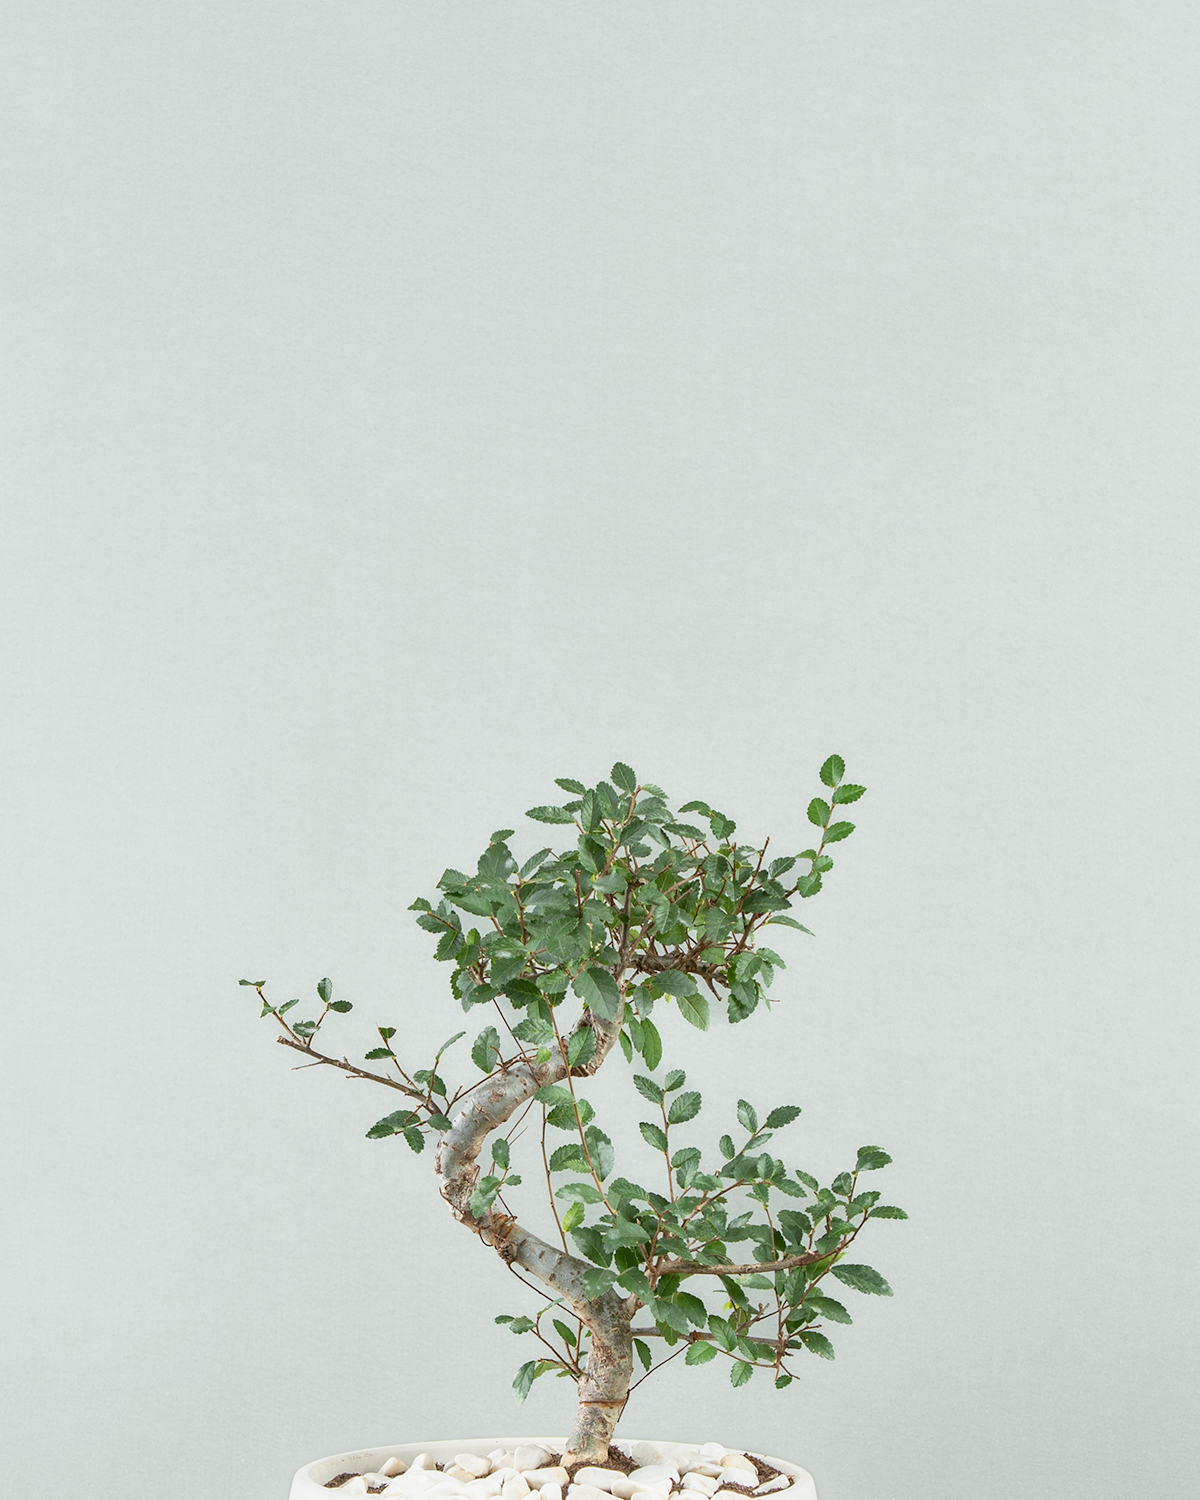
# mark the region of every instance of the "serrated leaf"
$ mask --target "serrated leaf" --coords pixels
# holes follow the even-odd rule
[[[824,785],[831,787],[837,787],[845,774],[845,763],[841,756],[835,754],[828,757],[822,766],[819,773],[820,779]]]
[[[880,1169],[891,1163],[892,1159],[887,1152],[876,1146],[864,1146],[859,1148],[856,1163],[855,1171],[874,1170]]]
[[[702,1104],[702,1098],[700,1093],[695,1091],[688,1091],[678,1095],[672,1102],[668,1112],[668,1123],[673,1125],[686,1122],[694,1118],[700,1111]]]
[[[329,1004],[332,998],[333,990],[332,980],[327,977],[321,979],[317,985],[317,992],[319,997],[323,1003]]]
[[[448,1039],[438,1050],[436,1058],[438,1061],[448,1048],[466,1035],[466,1031],[460,1031]],[[395,1028],[379,1028],[380,1034],[389,1040],[395,1033]]]
[[[513,1382],[513,1388],[518,1404],[523,1404],[529,1394],[533,1381],[537,1378],[539,1361],[528,1361],[520,1367]]]
[[[583,1172],[590,1171],[580,1145],[576,1142],[569,1142],[554,1150],[550,1157],[548,1166],[551,1173],[563,1170],[573,1170]]]
[[[869,1266],[840,1263],[832,1267],[832,1274],[846,1285],[863,1293],[886,1296],[893,1296],[892,1290],[882,1275]]]
[[[601,1194],[591,1182],[584,1181],[567,1183],[555,1192],[555,1196],[566,1201],[574,1201],[586,1204],[594,1204],[603,1201]]]
[[[603,1180],[609,1176],[615,1161],[615,1153],[609,1138],[599,1127],[591,1126],[585,1130],[585,1139],[590,1156],[597,1175]]]
[[[649,1372],[652,1362],[652,1355],[648,1346],[641,1339],[634,1339],[633,1344],[636,1351],[645,1371]],[[585,1278],[587,1273],[583,1273]]]
[[[694,1366],[706,1363],[717,1357],[717,1347],[712,1343],[704,1341],[699,1341],[690,1344],[685,1355],[685,1364]]]
[[[569,1232],[581,1225],[584,1219],[586,1210],[582,1202],[576,1201],[571,1203],[562,1217],[562,1227],[565,1232]]]
[[[491,1143],[491,1158],[502,1168],[508,1168],[510,1164],[510,1143],[502,1137],[497,1137]]]
[[[682,1087],[686,1080],[686,1074],[684,1070],[679,1069],[669,1071],[664,1082],[664,1092],[672,1092]]]
[[[769,918],[765,925],[784,925],[800,931],[808,935],[814,935],[810,930],[798,921],[788,916],[782,915],[776,915]]]
[[[834,1349],[828,1338],[816,1330],[802,1329],[799,1333],[799,1337],[805,1348],[823,1358],[832,1361],[835,1357]]]
[[[258,989],[263,988],[268,981],[251,981],[242,979],[238,981],[239,986],[246,986]]]
[[[801,1108],[797,1106],[781,1106],[771,1111],[765,1120],[765,1128],[773,1130],[780,1128],[794,1121],[802,1112]]]
[[[488,1026],[478,1035],[471,1049],[472,1060],[483,1073],[492,1073],[500,1060],[500,1041],[497,1029],[493,1026]]]
[[[666,1135],[660,1127],[649,1122],[639,1122],[639,1130],[644,1140],[655,1150],[664,1151],[668,1150],[668,1141]]]
[[[646,1065],[652,1071],[656,1070],[662,1060],[662,1046],[661,1037],[657,1029],[651,1021],[647,1019],[641,1020],[642,1042],[641,1052]]]
[[[582,1026],[572,1033],[568,1041],[568,1062],[571,1067],[583,1066],[594,1057],[596,1049],[595,1033],[590,1026]]]
[[[631,794],[636,791],[637,783],[634,771],[626,763],[616,762],[612,767],[610,773],[613,783],[622,790]]]
[[[387,1046],[370,1049],[364,1056],[364,1060],[378,1060],[388,1058],[394,1055],[391,1050]]]
[[[528,809],[525,814],[530,819],[549,824],[572,824],[575,820],[573,814],[562,807],[544,805]]]
[[[602,1019],[611,1021],[616,1019],[620,1003],[620,995],[615,981],[610,971],[595,964],[581,971],[573,980],[572,989],[591,1011]]]
[[[602,1268],[593,1266],[587,1268],[582,1272],[580,1277],[586,1294],[590,1300],[595,1300],[609,1290],[616,1281],[616,1273]]]
[[[847,1309],[839,1302],[829,1297],[817,1294],[809,1293],[804,1299],[804,1307],[814,1310],[819,1315],[837,1323],[848,1325],[852,1324],[853,1320]]]
[[[366,1133],[366,1139],[381,1139],[401,1132],[408,1126],[414,1123],[418,1117],[413,1110],[401,1110],[393,1113],[376,1122]]]
[[[807,815],[810,822],[819,827],[824,828],[831,817],[831,810],[830,805],[820,798],[815,798],[808,804]]]
[[[565,790],[577,796],[582,796],[587,789],[582,783],[571,778],[564,777],[554,778],[556,785]]]
[[[845,784],[839,786],[834,793],[831,800],[834,805],[848,804],[858,800],[866,793],[866,787],[852,784]]]
[[[745,1099],[740,1099],[737,1104],[737,1118],[744,1128],[753,1134],[758,1131],[758,1116],[753,1107]]]
[[[660,1104],[663,1098],[663,1089],[652,1080],[642,1075],[634,1075],[634,1084],[640,1094],[651,1103]]]
[[[654,987],[672,996],[681,997],[690,996],[696,992],[696,981],[693,976],[676,969],[666,969],[650,976],[650,981]]]
[[[827,828],[824,834],[824,842],[829,843],[841,841],[848,837],[855,829],[855,825],[848,822],[839,822]]]
[[[719,1142],[719,1148],[723,1156],[728,1160],[732,1160],[736,1154],[736,1150],[731,1137],[727,1134],[722,1136]]]
[[[869,1210],[870,1218],[905,1219],[909,1217],[905,1211],[892,1205],[878,1205]]]
[[[687,1292],[678,1292],[675,1299],[677,1304],[683,1309],[690,1322],[700,1329],[705,1329],[707,1325],[707,1309],[699,1297]]]
[[[741,1360],[734,1360],[731,1367],[730,1376],[731,1385],[736,1388],[744,1385],[749,1382],[753,1374],[754,1366]]]
[[[677,1001],[677,1008],[685,1020],[701,1031],[708,1031],[710,1023],[710,1008],[708,998],[698,993],[692,995],[679,997]]]

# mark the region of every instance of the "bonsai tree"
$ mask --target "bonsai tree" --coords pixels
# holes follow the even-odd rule
[[[532,1314],[495,1319],[542,1346],[513,1381],[519,1400],[547,1372],[576,1382],[579,1404],[563,1462],[605,1462],[613,1430],[635,1384],[681,1354],[687,1366],[725,1359],[735,1388],[763,1370],[779,1389],[791,1384],[797,1355],[834,1356],[825,1324],[852,1322],[828,1278],[860,1293],[892,1295],[878,1271],[844,1259],[869,1219],[907,1217],[859,1182],[891,1157],[869,1145],[827,1184],[773,1155],[768,1146],[802,1111],[790,1102],[761,1113],[746,1099],[737,1103],[737,1121],[708,1158],[687,1136],[703,1102],[680,1068],[659,1073],[675,1017],[705,1033],[722,1008],[729,1024],[762,1017],[774,1002],[768,992],[785,959],[763,941],[768,927],[809,930],[788,914],[795,901],[814,898],[835,863],[826,850],[854,832],[838,811],[863,796],[835,754],[819,770],[826,792],[807,806],[816,846],[769,859],[767,847],[738,843],[734,820],[696,800],[672,813],[665,793],[619,762],[595,787],[559,778],[571,801],[529,809],[528,818],[564,829],[565,841],[517,864],[506,828],[493,833],[472,874],[448,868],[438,883],[439,899],[413,901],[417,924],[437,938],[435,958],[449,966],[452,997],[485,1021],[469,1048],[474,1075],[452,1087],[443,1058],[468,1032],[454,1034],[423,1068],[404,1057],[396,1026],[381,1026],[363,1067],[316,1047],[330,1014],[352,1009],[323,978],[316,989],[323,1007],[313,1020],[288,1019],[298,1000],[272,1006],[260,982],[248,981],[283,1031],[275,1040],[305,1057],[399,1094],[404,1102],[366,1132],[371,1140],[398,1138],[419,1155],[430,1140],[441,1192],[455,1218],[542,1300]],[[631,1067],[630,1083],[651,1116],[638,1125],[650,1158],[616,1176],[613,1145],[582,1090],[615,1054]],[[545,1183],[545,1234],[531,1229],[514,1157],[518,1137]]]

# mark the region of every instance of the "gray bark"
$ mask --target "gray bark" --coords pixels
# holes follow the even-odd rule
[[[591,1332],[587,1366],[579,1385],[579,1407],[563,1462],[604,1462],[615,1425],[627,1398],[632,1372],[631,1306],[613,1290],[594,1300],[587,1299],[581,1278],[589,1263],[549,1244],[494,1207],[481,1219],[471,1212],[470,1199],[480,1176],[478,1157],[487,1137],[502,1125],[543,1086],[564,1080],[569,1068],[558,1055],[542,1066],[522,1061],[501,1068],[474,1090],[440,1138],[436,1164],[443,1195],[457,1219],[487,1241],[508,1264],[518,1266],[562,1299]],[[589,1076],[599,1068],[617,1038],[621,1009],[612,1023],[592,1016],[588,1022],[596,1034],[596,1051],[590,1062],[574,1070],[574,1076]]]

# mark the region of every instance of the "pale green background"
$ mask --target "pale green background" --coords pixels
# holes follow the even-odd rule
[[[885,1184],[912,1223],[880,1226],[866,1255],[894,1283],[789,1394],[729,1389],[722,1367],[673,1371],[639,1393],[627,1431],[759,1447],[809,1465],[825,1500],[1166,1500],[1195,1488],[1197,155],[1197,12],[1194,4],[898,3],[37,3],[5,5],[6,493],[3,529],[5,1174],[4,1488],[15,1495],[70,1474],[97,1500],[280,1500],[299,1461],[356,1444],[565,1426],[568,1388],[544,1381],[519,1413],[507,1386],[525,1349],[489,1319],[525,1296],[441,1209],[426,1162],[361,1135],[383,1109],[361,1086],[290,1069],[236,978],[268,976],[280,999],[330,973],[364,1025],[392,1020],[418,1051],[460,1024],[406,903],[568,775],[596,778],[619,756],[682,799],[701,796],[795,848],[820,759],[837,749],[872,792],[783,984],[778,1014],[677,1044],[709,1096],[699,1124],[715,1136],[730,1097],[804,1104],[795,1150],[822,1173],[876,1140],[896,1155]]]

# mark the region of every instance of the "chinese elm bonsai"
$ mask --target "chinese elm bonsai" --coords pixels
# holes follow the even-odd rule
[[[859,1185],[860,1173],[887,1165],[888,1154],[870,1145],[826,1186],[767,1151],[774,1133],[801,1114],[793,1103],[760,1113],[745,1099],[737,1104],[738,1133],[721,1136],[718,1161],[679,1139],[703,1102],[678,1068],[657,1079],[664,1049],[658,1023],[669,1005],[691,1026],[707,1032],[715,1003],[736,1024],[773,1004],[767,993],[784,960],[762,941],[769,926],[808,930],[787,913],[796,899],[812,899],[834,864],[826,849],[854,831],[837,813],[865,790],[844,780],[844,761],[834,754],[820,768],[826,792],[807,807],[820,842],[798,853],[768,859],[768,847],[737,843],[735,822],[698,800],[671,812],[666,794],[621,763],[591,789],[568,777],[557,780],[572,800],[531,809],[527,817],[571,831],[560,849],[542,848],[518,867],[506,828],[494,832],[472,875],[448,868],[438,883],[439,901],[415,900],[418,925],[437,937],[436,958],[451,965],[450,989],[464,1011],[479,1009],[487,1021],[470,1048],[476,1079],[455,1087],[443,1080],[443,1054],[467,1032],[447,1040],[428,1067],[412,1069],[389,1025],[359,1066],[315,1047],[328,1014],[352,1009],[323,978],[316,989],[324,1008],[314,1021],[288,1020],[296,1001],[262,1007],[283,1028],[276,1040],[305,1058],[402,1094],[404,1103],[368,1130],[369,1139],[400,1137],[418,1154],[431,1136],[440,1189],[454,1216],[545,1302],[533,1315],[495,1319],[540,1341],[539,1357],[522,1365],[513,1386],[522,1401],[534,1380],[549,1372],[576,1381],[579,1405],[563,1462],[605,1462],[613,1430],[635,1383],[682,1353],[688,1366],[726,1358],[735,1388],[763,1369],[780,1389],[793,1381],[792,1360],[802,1352],[834,1357],[822,1324],[852,1321],[843,1304],[828,1294],[830,1278],[861,1293],[892,1294],[879,1272],[843,1258],[869,1219],[906,1217]],[[615,1151],[581,1089],[616,1049],[633,1068],[632,1083],[652,1115],[638,1126],[648,1149],[660,1158],[649,1186],[613,1173]],[[529,1228],[527,1208],[514,1202],[513,1144],[524,1133],[547,1190],[547,1237]],[[649,1339],[669,1351],[656,1360]]]

